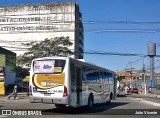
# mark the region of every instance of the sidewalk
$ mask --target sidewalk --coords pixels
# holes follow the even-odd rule
[[[16,100],[23,99],[27,99],[28,98],[28,94],[25,92],[21,93],[17,93],[17,95]],[[0,102],[8,100],[7,98],[8,95],[0,95]],[[12,100],[13,98],[12,96],[9,100]]]
[[[160,97],[160,95],[156,94],[148,93],[145,94],[144,93],[140,94],[137,94],[137,96],[148,97],[153,98],[157,98],[159,95]]]
[[[126,95],[127,96],[135,97],[144,98],[160,98],[160,95],[159,94],[147,93],[146,94],[142,93],[141,94],[139,93],[137,94],[134,93]]]
[[[147,94],[141,93],[143,94],[131,94],[126,96],[131,97],[132,97],[142,102],[156,106],[160,107],[160,95],[159,94],[145,93]]]

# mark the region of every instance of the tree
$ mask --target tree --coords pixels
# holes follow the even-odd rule
[[[16,69],[16,77],[20,77],[23,78],[29,75],[29,69],[26,69],[19,66],[17,66]]]
[[[6,61],[6,65],[9,66],[11,71],[15,72],[16,70],[16,56],[11,55],[7,55]]]
[[[52,38],[50,39],[46,38],[45,40],[38,43],[39,42],[32,42],[24,44],[22,45],[28,46],[30,47],[27,52],[24,53],[24,54],[17,57],[17,61],[18,65],[23,65],[30,66],[31,62],[34,58],[48,57],[55,56],[68,56],[73,54],[71,50],[68,47],[72,45],[72,41],[71,43],[69,37],[54,37],[56,38]]]

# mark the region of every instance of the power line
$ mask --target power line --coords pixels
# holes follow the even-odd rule
[[[145,25],[146,24],[151,24],[149,25],[153,24],[151,25],[156,24],[160,24],[160,21],[126,21],[128,20],[124,21],[99,21],[89,20],[87,21],[81,21],[85,24],[141,24]]]
[[[160,29],[91,29],[85,30],[84,28],[84,31],[88,32],[101,33],[109,32],[112,33],[160,33]]]
[[[126,20],[116,21],[100,20],[75,20],[71,21],[73,20],[62,20],[46,19],[43,20],[39,19],[40,20],[36,19],[37,20],[35,21],[40,23],[45,20],[47,22],[51,21],[55,23],[67,23],[78,22],[82,22],[84,24],[124,24],[128,25],[127,24],[146,25],[153,25],[157,24],[156,25],[160,24],[160,21],[130,21]],[[27,18],[31,18],[34,18],[32,17],[36,16],[36,18],[46,18],[47,16],[48,15],[61,14],[59,13],[36,13],[34,14],[22,14],[6,15],[0,15],[0,19],[2,19],[2,21],[5,21],[5,19],[9,21],[8,19],[21,19],[21,23],[22,22],[24,18],[25,21],[23,22],[27,23],[26,19],[27,20],[28,19],[25,17],[23,16],[31,16]],[[31,22],[30,19],[28,22]],[[70,14],[72,13],[74,12],[70,12]],[[19,16],[19,18],[16,17]],[[46,16],[44,16],[45,14]],[[38,15],[40,16],[37,16]]]
[[[76,54],[77,53],[91,54],[100,55],[109,55],[122,56],[134,56],[145,57],[148,55],[140,54],[126,53],[112,52],[108,52],[102,51],[104,52],[100,51],[99,52],[97,51],[84,51],[82,52],[78,51],[80,52],[72,52]],[[10,48],[23,49],[29,49],[29,47],[14,47],[6,46],[2,46],[0,47],[4,47],[8,48],[6,47]],[[160,55],[155,55],[159,57],[160,57]],[[139,61],[141,60],[136,60]]]
[[[103,52],[105,51],[102,52],[98,51],[100,52],[92,51],[86,51],[82,52],[78,51],[80,52],[72,52],[76,54],[77,53],[91,54],[93,54],[98,55],[96,54],[101,55],[109,55],[122,56],[146,56],[142,54],[135,54],[129,53],[125,53],[111,52]],[[6,47],[10,48],[23,49],[28,49],[30,48],[17,47],[3,46],[0,47],[4,47],[8,48]]]
[[[68,20],[50,20],[44,19],[46,20],[34,21],[21,21],[17,22],[19,21],[13,22],[14,21],[10,22],[9,21],[5,22],[0,20],[1,24],[0,25],[16,25],[31,24],[53,24],[51,23],[57,24],[57,25],[61,23],[64,24],[64,23],[68,24],[78,22],[76,23],[80,22],[84,24],[94,24],[92,25],[97,24],[126,24],[124,25],[134,24],[138,25],[139,24],[143,24],[143,25],[147,24],[154,25],[152,24],[160,25],[160,22],[152,21],[148,22],[142,21],[141,22],[135,21],[89,21],[73,20],[74,21],[70,20],[66,21]],[[10,20],[11,18],[13,19],[15,18],[11,17],[10,16]],[[20,19],[25,19],[27,18],[23,18],[23,17]],[[40,16],[39,18],[41,18]],[[18,19],[17,17],[16,19]]]
[[[132,61],[128,63],[124,70],[128,67],[129,64],[134,64],[139,62],[143,60],[144,62],[144,58],[148,57],[146,56],[142,57],[141,58],[136,60],[137,61]]]
[[[25,31],[11,31],[13,30],[9,31],[2,31],[0,30],[1,31],[0,34],[9,34],[13,33],[11,34],[27,33],[44,33],[49,32],[47,33],[52,32],[76,32],[74,31],[78,30],[86,32],[99,33],[108,33],[106,32],[115,33],[160,33],[160,29],[97,29],[99,28],[95,29],[86,29],[80,28],[76,28],[74,29],[66,29],[50,30],[45,29],[43,30],[31,30],[27,31],[29,30]]]
[[[146,56],[142,54],[135,54],[129,53],[125,53],[111,52],[99,52],[91,51],[93,52],[85,51],[83,52],[74,52],[77,53],[92,54],[94,54],[98,55],[96,54],[101,55],[114,55],[117,56],[115,55],[120,56]]]

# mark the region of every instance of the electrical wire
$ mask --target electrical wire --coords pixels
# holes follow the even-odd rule
[[[16,31],[15,29],[15,31],[11,29],[9,31],[5,31],[1,30],[1,27],[0,29],[0,34],[9,34],[13,33],[11,34],[27,33],[44,33],[48,32],[46,33],[55,32],[70,32],[81,31],[95,33],[108,33],[106,32],[113,33],[160,33],[160,28],[159,30],[155,29],[156,30],[152,29],[154,30],[149,29],[143,30],[145,29],[84,29],[80,28],[70,29],[66,29],[68,28],[61,30],[63,29],[59,29],[51,30],[53,29],[48,30],[44,28],[45,29],[41,29],[37,30],[38,29],[32,30],[20,31]]]
[[[100,20],[86,20],[84,21],[83,19],[83,21],[79,19],[80,20],[60,20],[48,19],[48,20],[46,19],[46,21],[51,21],[55,23],[67,23],[78,22],[82,22],[84,24],[123,24],[127,25],[130,24],[134,24],[139,25],[139,24],[143,25],[141,24],[146,25],[159,25],[160,23],[160,21],[130,21],[126,20],[116,21]],[[65,14],[63,13],[38,13],[38,14],[36,13],[32,14],[34,13],[26,14],[22,14],[6,15],[0,15],[0,21],[5,21],[5,19],[7,20],[16,18],[17,19],[20,18],[25,20],[24,24],[25,22],[26,24],[26,20],[24,19],[31,18],[35,16],[39,18],[41,20],[36,22],[41,22],[43,17],[47,18],[44,16],[47,15],[45,16],[52,15],[61,14],[68,15],[68,14],[70,15],[75,12],[69,12]],[[30,16],[28,17],[26,18],[26,16]],[[40,16],[37,16],[38,15]],[[17,17],[18,15],[18,18]]]
[[[94,55],[92,54],[97,55],[109,55],[122,56],[134,56],[145,57],[148,55],[140,54],[126,53],[113,52],[99,51],[100,52],[94,51],[82,51],[84,52],[78,51],[80,52],[73,52],[74,54],[81,53],[86,54],[90,54]],[[24,49],[29,49],[29,47],[18,47],[4,46],[0,46],[2,47],[11,48]],[[155,57],[160,57],[160,55],[156,55]],[[139,61],[141,60],[137,60],[137,62]]]

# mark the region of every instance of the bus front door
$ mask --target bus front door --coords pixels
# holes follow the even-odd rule
[[[76,86],[77,102],[77,105],[80,105],[81,101],[82,87],[82,81],[81,77],[82,79],[81,75],[82,71],[81,73],[81,68],[76,67],[75,72]]]
[[[81,68],[77,66],[76,67],[74,63],[71,63],[70,68],[71,66],[70,70],[71,68],[71,94],[70,98],[71,96],[70,101],[71,106],[75,106],[75,107],[80,105],[81,103],[82,85],[81,75],[82,71],[81,73]]]

